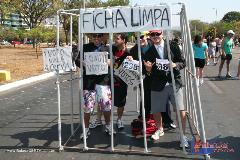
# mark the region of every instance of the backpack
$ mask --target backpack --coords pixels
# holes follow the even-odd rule
[[[132,131],[132,135],[137,138],[142,136],[143,134],[143,124],[142,120],[136,119],[134,119],[131,124]],[[150,135],[154,134],[157,129],[155,122],[153,118],[153,117],[152,113],[150,116],[146,118],[146,135],[148,136],[152,136]]]

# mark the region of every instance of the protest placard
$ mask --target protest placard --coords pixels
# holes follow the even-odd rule
[[[84,55],[84,59],[86,71],[86,75],[98,75],[107,74],[108,72],[108,62],[107,64],[108,58],[108,52],[85,52]]]
[[[114,74],[120,78],[130,87],[134,87],[140,84],[140,77],[138,72],[129,70],[124,68],[123,69],[123,64],[118,67],[120,68],[114,69]]]
[[[44,48],[43,51],[43,57],[44,71],[57,71],[55,70],[62,71],[69,71],[74,68],[72,61],[72,48],[70,47],[65,48],[61,47],[57,48]]]
[[[162,29],[166,30],[171,28],[171,14],[169,6],[165,5],[155,5],[153,6],[147,6],[125,7],[114,7],[103,9],[105,8],[98,8],[94,9],[94,8],[81,9],[81,33],[105,33],[128,32],[141,31],[157,29]]]

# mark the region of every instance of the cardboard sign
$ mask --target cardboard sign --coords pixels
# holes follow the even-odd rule
[[[98,75],[107,74],[108,72],[108,63],[107,65],[108,57],[108,52],[85,52],[84,54],[84,58],[86,73],[86,75]]]
[[[104,9],[100,8],[95,8],[97,9],[91,8],[81,9],[80,14],[81,12],[81,33],[105,33],[128,32],[143,31],[157,29],[161,29],[165,30],[171,28],[171,14],[169,6],[165,5],[156,5],[154,6],[147,6],[125,7],[113,7]]]
[[[123,68],[123,66],[122,64],[119,68],[115,69],[114,70],[114,75],[118,76],[120,78],[130,87],[134,87],[140,84],[140,77],[138,73],[138,72],[133,71]]]
[[[72,61],[72,48],[70,47],[65,48],[61,47],[57,48],[47,48],[43,49],[43,55],[44,71],[57,71],[55,70],[62,71],[69,71],[74,68]]]
[[[132,71],[139,72],[139,61],[133,60],[129,61],[131,60],[125,59],[122,64],[124,69],[131,70]]]

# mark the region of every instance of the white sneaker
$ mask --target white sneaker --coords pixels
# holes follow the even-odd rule
[[[160,137],[164,135],[164,132],[162,128],[161,130],[159,129],[150,137],[155,140],[159,140]]]
[[[96,119],[91,123],[90,122],[89,128],[92,129],[102,125],[102,122]]]
[[[90,136],[90,132],[89,128],[85,128],[86,135],[86,139],[88,139],[89,134]],[[83,137],[83,132],[80,136],[81,141],[82,140],[84,136]]]
[[[118,119],[117,122],[117,128],[119,129],[123,129],[124,127],[123,121],[120,119]]]
[[[183,139],[183,145],[180,140],[180,147],[182,148],[184,144],[185,148],[188,148],[189,146],[188,139],[184,134]]]
[[[105,125],[105,132],[109,134],[110,136],[112,132],[111,131],[111,125]],[[116,134],[115,130],[113,128],[113,134]]]

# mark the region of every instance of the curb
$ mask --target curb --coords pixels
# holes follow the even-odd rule
[[[6,91],[10,89],[16,88],[30,83],[40,81],[54,76],[55,74],[56,76],[56,72],[49,72],[51,73],[46,73],[41,75],[32,77],[18,81],[3,85],[0,86],[0,93],[4,91]]]

